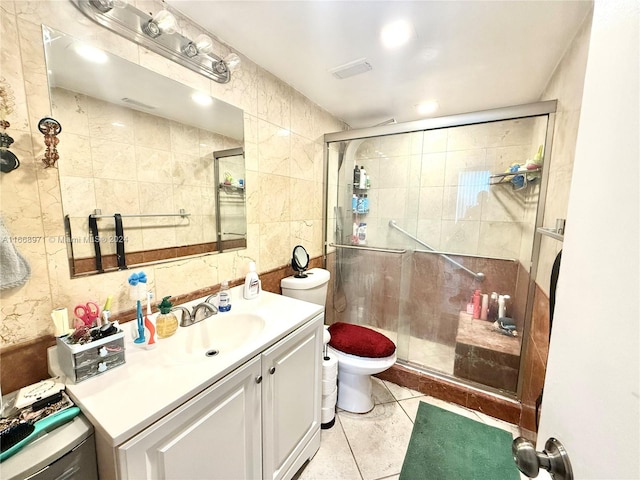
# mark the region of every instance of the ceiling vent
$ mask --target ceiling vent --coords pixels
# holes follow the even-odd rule
[[[367,62],[365,58],[359,59],[329,70],[336,78],[341,79],[345,79],[372,70],[372,66]]]
[[[129,98],[125,97],[121,99],[122,102],[135,106],[146,109],[152,110],[157,108]]]

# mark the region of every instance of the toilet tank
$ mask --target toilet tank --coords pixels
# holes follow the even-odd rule
[[[280,283],[283,295],[320,305],[325,306],[329,279],[330,275],[329,271],[319,268],[313,268],[305,272],[307,276],[306,278],[298,278],[291,276],[282,279]]]

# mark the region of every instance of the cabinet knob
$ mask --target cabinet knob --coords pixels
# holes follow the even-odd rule
[[[269,369],[269,373],[271,374],[274,374],[276,370],[276,367],[272,367]]]
[[[255,378],[255,381],[258,385],[259,384],[262,382],[262,376],[260,375]]]

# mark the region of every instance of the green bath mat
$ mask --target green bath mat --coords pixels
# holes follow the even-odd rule
[[[520,476],[511,455],[512,433],[467,418],[426,403],[420,402],[411,437],[400,475],[400,480],[519,480]]]

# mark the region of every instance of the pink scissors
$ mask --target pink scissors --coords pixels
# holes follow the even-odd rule
[[[74,309],[74,313],[78,319],[80,319],[86,326],[91,327],[99,316],[100,311],[98,305],[94,302],[88,302],[84,305],[77,305]]]

